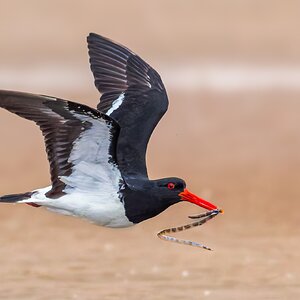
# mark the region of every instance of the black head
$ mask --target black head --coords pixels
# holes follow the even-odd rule
[[[156,195],[158,192],[158,197],[163,200],[167,201],[170,205],[176,203],[180,201],[188,201],[209,210],[218,208],[214,205],[190,192],[186,188],[186,184],[184,180],[174,177],[170,177],[172,178],[167,178],[151,181],[154,185],[154,189],[153,191]]]
[[[180,196],[181,193],[185,191],[186,185],[185,181],[179,178],[173,177],[169,177],[171,178],[165,178],[156,180],[152,180],[150,181],[152,186],[151,192],[157,197],[162,200],[164,200],[171,204],[177,203],[178,202],[182,200]]]
[[[180,178],[171,177],[155,180],[150,180],[146,179],[138,180],[136,179],[122,191],[126,214],[130,221],[137,223],[149,218],[153,217],[160,213],[170,206],[181,201],[188,201],[209,210],[216,209],[216,206],[193,194],[186,189],[186,183]]]

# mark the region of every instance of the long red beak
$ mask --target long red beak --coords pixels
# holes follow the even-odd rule
[[[217,208],[214,204],[213,204],[199,197],[194,194],[193,194],[186,189],[184,189],[184,191],[180,193],[179,194],[180,198],[181,196],[181,200],[183,200],[188,201],[204,208],[208,210],[218,209]]]

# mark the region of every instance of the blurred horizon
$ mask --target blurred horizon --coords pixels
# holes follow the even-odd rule
[[[186,224],[188,215],[200,212],[197,207],[183,203],[174,206],[158,216],[130,229],[114,230],[94,226],[81,220],[56,215],[45,210],[19,205],[0,205],[2,257],[0,261],[5,287],[0,287],[0,297],[7,299],[121,299],[126,291],[128,299],[175,299],[207,297],[211,299],[296,299],[299,294],[299,249],[300,147],[299,125],[300,93],[300,58],[299,19],[300,2],[294,1],[191,0],[184,2],[170,0],[149,2],[134,0],[124,2],[91,0],[85,2],[29,0],[25,2],[0,0],[0,54],[0,89],[13,90],[48,95],[96,106],[100,96],[94,84],[88,61],[86,38],[90,31],[101,34],[131,49],[157,70],[166,86],[170,103],[169,109],[153,133],[148,147],[147,164],[151,179],[173,176],[185,178],[189,190],[223,208],[226,212],[204,226],[180,235],[207,244],[217,250],[210,253],[159,241],[154,233],[166,227]],[[36,125],[0,109],[0,195],[28,191],[51,184],[42,136]]]

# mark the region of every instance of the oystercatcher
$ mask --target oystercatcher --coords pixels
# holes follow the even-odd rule
[[[10,91],[0,91],[0,107],[29,120],[34,121],[40,128],[44,137],[51,173],[51,186],[20,194],[13,194],[0,197],[0,202],[13,203],[24,203],[37,207],[42,206],[58,213],[85,218],[99,225],[111,227],[126,227],[156,216],[170,206],[181,201],[188,201],[209,210],[216,209],[216,206],[187,191],[185,181],[175,177],[152,180],[148,179],[145,157],[148,141],[153,130],[168,108],[167,94],[159,74],[143,60],[129,49],[97,34],[91,33],[87,38],[91,67],[97,88],[102,95],[96,110],[87,106],[53,97]]]

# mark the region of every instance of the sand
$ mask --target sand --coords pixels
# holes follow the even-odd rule
[[[270,104],[267,97],[250,103],[237,100],[244,96],[240,94],[235,100],[225,99],[210,95],[209,102],[202,100],[199,105],[201,128],[198,140],[193,138],[193,128],[176,129],[171,117],[180,114],[180,104],[170,114],[154,135],[151,143],[148,160],[152,176],[180,175],[186,179],[191,190],[223,207],[226,212],[203,226],[177,236],[202,242],[213,248],[212,252],[162,241],[156,237],[156,233],[166,227],[188,223],[187,215],[201,211],[196,207],[185,203],[176,205],[157,217],[132,228],[122,229],[105,229],[74,218],[56,215],[41,208],[37,209],[20,205],[1,205],[0,216],[1,245],[0,268],[1,281],[0,294],[3,299],[181,299],[254,299],[296,299],[300,292],[299,279],[299,236],[298,215],[299,207],[298,160],[299,141],[294,114],[300,106],[291,99],[278,107]],[[26,127],[24,122],[14,133],[18,142],[8,139],[1,148],[2,165],[1,179],[3,192],[12,192],[34,188],[34,184],[46,183],[48,174],[38,130]],[[189,145],[196,140],[192,147],[176,147],[177,143]],[[285,112],[286,120],[280,107],[285,107],[289,113]],[[244,106],[255,106],[251,113]],[[12,147],[21,142],[25,143],[16,149]],[[239,126],[235,125],[235,118],[240,119]],[[13,118],[11,124],[18,123],[17,118]],[[23,134],[27,137],[23,140],[17,139]],[[174,128],[174,135],[167,133]],[[1,116],[6,117],[6,113],[1,111]]]
[[[175,205],[157,217],[128,229],[110,229],[99,227],[75,218],[56,215],[46,210],[22,205],[0,205],[0,299],[20,299],[24,300],[45,299],[140,299],[210,299],[214,300],[251,299],[298,299],[300,295],[299,213],[300,205],[300,139],[299,130],[300,90],[296,83],[293,89],[279,85],[219,90],[215,86],[187,87],[172,81],[172,69],[178,70],[187,64],[198,68],[203,59],[215,62],[225,61],[229,65],[236,60],[260,67],[261,61],[277,66],[285,63],[297,68],[299,53],[297,4],[265,1],[243,6],[229,1],[226,9],[219,2],[191,1],[191,6],[165,4],[155,1],[150,6],[134,0],[132,6],[123,4],[115,12],[116,2],[109,4],[99,1],[90,1],[89,6],[75,3],[70,11],[70,1],[59,1],[60,5],[49,1],[39,2],[31,0],[22,9],[13,2],[0,1],[4,8],[0,12],[1,55],[0,62],[0,87],[59,96],[94,106],[99,98],[88,69],[84,37],[91,30],[119,40],[131,46],[150,62],[167,77],[170,109],[151,138],[147,158],[150,178],[177,176],[185,179],[190,190],[223,208],[226,212],[203,226],[175,235],[201,242],[213,248],[212,252],[162,241],[155,236],[159,230],[189,222],[187,215],[202,212],[198,207],[185,203]],[[0,110],[0,194],[23,192],[49,185],[48,165],[40,132],[32,123]],[[190,82],[195,75],[185,74],[183,80]],[[121,21],[126,14],[126,22]]]

